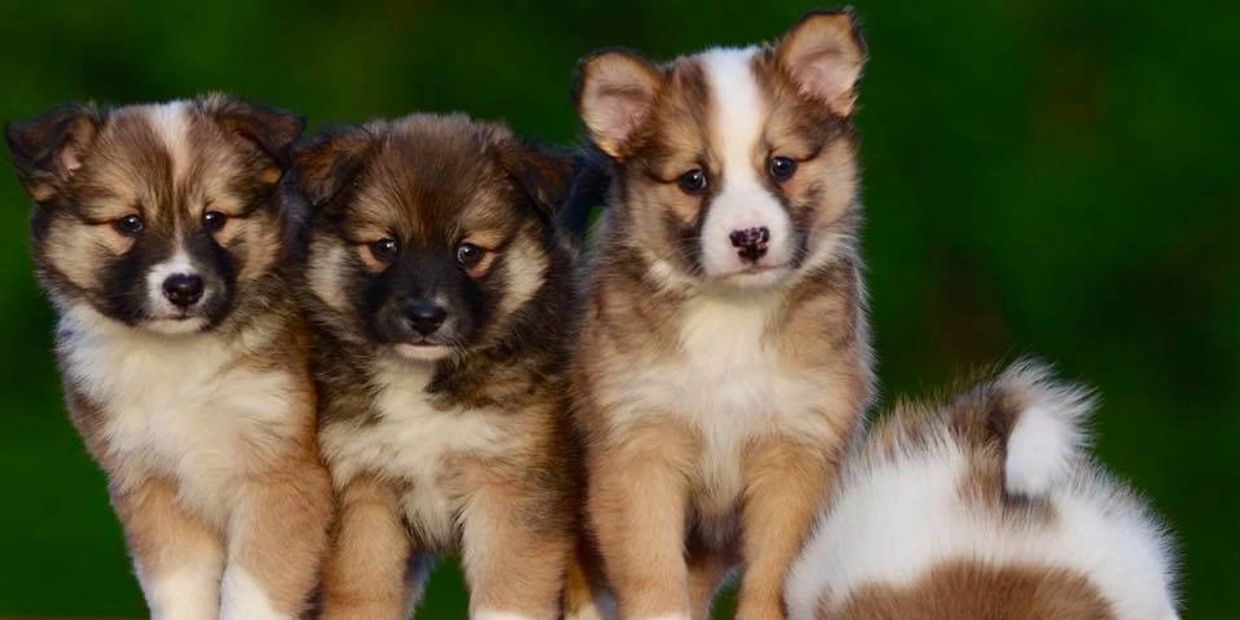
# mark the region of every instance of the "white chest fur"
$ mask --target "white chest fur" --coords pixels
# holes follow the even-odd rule
[[[149,476],[165,477],[176,482],[181,499],[218,524],[225,518],[237,478],[264,443],[278,440],[291,420],[290,378],[282,373],[261,372],[237,363],[239,356],[232,344],[213,334],[167,336],[129,328],[85,311],[67,314],[61,321],[64,371],[75,388],[100,407],[102,443],[112,465],[108,474],[121,489],[137,484]]]
[[[436,408],[425,389],[433,373],[433,365],[399,360],[379,361],[374,377],[378,388],[375,403],[379,417],[332,424],[323,429],[320,440],[331,466],[332,474],[338,488],[360,473],[370,473],[407,483],[407,490],[402,500],[407,520],[427,542],[440,546],[450,545],[456,538],[458,520],[466,498],[459,487],[450,483],[452,457],[465,454],[482,457],[498,455],[513,445],[517,438],[504,426],[502,414],[488,409]]]
[[[757,293],[751,296],[703,297],[686,302],[679,319],[680,353],[636,370],[618,373],[622,378],[606,396],[611,403],[613,425],[619,426],[657,416],[673,416],[700,434],[704,443],[700,460],[700,482],[706,492],[704,503],[721,508],[733,504],[741,490],[741,454],[746,442],[763,435],[787,435],[810,441],[830,435],[830,427],[816,411],[827,394],[824,385],[826,378],[792,366],[782,358],[776,342],[777,330],[771,328],[781,308],[779,295]]]

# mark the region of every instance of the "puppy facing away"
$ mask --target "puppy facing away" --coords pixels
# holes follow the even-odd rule
[[[277,619],[297,617],[314,586],[330,520],[331,488],[315,442],[315,395],[309,371],[308,336],[285,276],[286,224],[277,188],[285,167],[287,148],[302,131],[299,117],[216,95],[194,100],[106,109],[70,104],[7,128],[7,139],[19,177],[35,203],[32,225],[33,253],[39,279],[59,314],[57,353],[72,421],[108,477],[112,502],[121,522],[153,619]]]
[[[1054,381],[1045,367],[1024,361],[942,406],[903,405],[882,421],[844,466],[836,498],[826,511],[795,567],[787,586],[787,600],[794,620],[944,620],[960,618],[1169,620],[1177,617],[1174,587],[1175,563],[1168,534],[1146,504],[1084,455],[1084,423],[1093,405],[1084,390]]]
[[[434,555],[460,551],[470,592],[470,617],[485,619],[558,618],[564,572],[575,542],[580,486],[565,385],[573,293],[571,257],[552,223],[556,207],[570,188],[570,162],[525,145],[503,127],[457,116],[415,116],[330,131],[298,150],[299,179],[313,211],[304,288],[316,329],[316,378],[321,388],[320,443],[339,496],[340,511],[323,585],[324,618],[391,619],[408,617]]]
[[[827,496],[843,451],[871,394],[870,356],[856,235],[859,223],[858,166],[852,112],[866,49],[849,11],[827,11],[806,15],[776,45],[711,50],[657,66],[625,51],[605,51],[582,59],[574,100],[592,140],[615,163],[612,197],[597,240],[574,365],[575,416],[586,439],[589,520],[622,618],[706,618],[715,589],[736,565],[743,566],[737,617],[782,618],[781,592],[786,572]]]

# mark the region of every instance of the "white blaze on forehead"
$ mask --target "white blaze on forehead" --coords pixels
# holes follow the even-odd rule
[[[152,106],[148,116],[151,127],[163,143],[171,159],[174,181],[182,179],[190,166],[191,152],[188,135],[190,126],[188,104],[182,100],[168,103]]]
[[[761,138],[765,122],[767,105],[753,74],[752,65],[756,47],[739,49],[713,49],[702,54],[701,58],[709,86],[714,115],[711,130],[714,148],[722,166],[723,190],[751,183],[759,183],[753,163],[754,149]]]
[[[708,276],[725,276],[740,272],[752,266],[740,259],[737,249],[729,239],[733,231],[764,227],[770,232],[767,252],[756,265],[760,267],[778,267],[790,262],[792,224],[786,211],[764,183],[765,157],[762,144],[770,107],[753,72],[753,63],[757,47],[739,49],[716,49],[705,52],[700,57],[710,94],[710,144],[720,169],[711,180],[717,192],[711,203],[702,227],[701,239],[703,268]]]

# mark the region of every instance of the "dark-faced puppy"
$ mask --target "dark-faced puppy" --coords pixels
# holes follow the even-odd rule
[[[471,618],[554,618],[573,535],[577,492],[566,409],[565,362],[572,293],[570,257],[550,222],[569,184],[570,163],[525,146],[503,127],[456,116],[414,116],[328,132],[298,151],[299,179],[313,211],[306,271],[306,301],[317,326],[316,376],[322,389],[320,441],[340,498],[341,512],[324,583],[325,618],[404,618],[416,600],[431,556],[460,550],[471,594]]]
[[[598,241],[573,368],[577,419],[586,436],[590,521],[623,618],[705,619],[717,584],[736,565],[742,566],[738,618],[781,618],[781,584],[823,501],[844,447],[869,399],[872,377],[856,236],[860,210],[853,108],[866,49],[848,11],[809,14],[773,45],[711,50],[656,66],[631,53],[608,50],[583,59],[575,95],[580,115],[594,142],[616,164],[612,198]]]
[[[8,128],[7,137],[18,175],[35,202],[32,249],[40,280],[59,313],[58,356],[73,421],[91,453],[107,473],[114,506],[122,522],[153,618],[294,618],[300,612],[315,581],[330,515],[331,489],[314,441],[314,401],[305,329],[284,274],[286,226],[276,188],[285,166],[285,152],[302,130],[299,117],[213,95],[204,99],[110,109],[70,105]]]

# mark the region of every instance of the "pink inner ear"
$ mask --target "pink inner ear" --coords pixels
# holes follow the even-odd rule
[[[823,50],[801,59],[798,67],[793,70],[795,79],[803,93],[827,103],[832,111],[845,116],[850,115],[854,101],[853,89],[860,73],[860,64],[846,57],[846,55],[836,50]]]
[[[636,130],[645,117],[649,103],[649,94],[636,89],[611,88],[603,90],[598,95],[596,116],[597,120],[597,131],[613,144],[618,145],[626,141],[632,132]]]
[[[65,178],[68,178],[80,168],[82,164],[77,145],[70,143],[63,147],[57,159]]]

